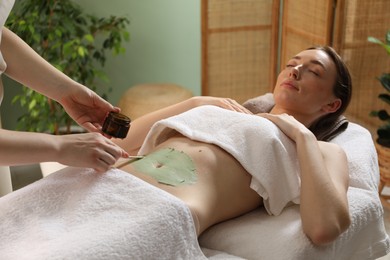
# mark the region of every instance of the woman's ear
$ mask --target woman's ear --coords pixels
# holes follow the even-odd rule
[[[325,105],[324,105],[322,109],[327,113],[333,113],[337,111],[341,106],[342,102],[340,99],[336,99],[331,102]]]

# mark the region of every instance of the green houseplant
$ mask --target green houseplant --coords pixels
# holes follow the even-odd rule
[[[81,7],[71,0],[25,0],[17,1],[7,21],[6,26],[21,37],[28,44],[45,59],[61,71],[73,79],[95,91],[107,100],[107,94],[112,88],[105,88],[102,94],[97,91],[97,85],[99,81],[107,83],[108,79],[106,75],[102,70],[105,64],[108,53],[119,54],[126,52],[121,43],[129,40],[129,34],[126,28],[129,23],[128,18],[114,16],[102,18],[84,13]],[[20,104],[25,112],[18,120],[18,129],[27,131],[46,132],[55,134],[64,133],[70,133],[71,126],[75,124],[58,103],[28,88],[23,88],[23,93],[14,97],[12,102]]]
[[[371,111],[370,115],[377,117],[385,123],[377,129],[377,133],[378,137],[377,139],[377,143],[386,147],[390,147],[390,116],[385,108],[380,110]],[[386,93],[379,94],[379,99],[390,105],[390,72],[387,72],[378,77],[378,79],[386,91]],[[379,39],[372,37],[368,37],[368,41],[373,43],[378,44],[383,47],[386,51],[389,56],[390,54],[390,29],[386,34],[384,43]]]

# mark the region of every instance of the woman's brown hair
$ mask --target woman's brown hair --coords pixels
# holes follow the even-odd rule
[[[352,94],[352,82],[350,74],[347,66],[339,55],[332,47],[326,46],[315,46],[307,49],[315,50],[319,50],[323,51],[331,58],[335,65],[336,69],[336,79],[335,83],[333,87],[333,94],[341,100],[341,104],[340,108],[336,111],[328,114],[324,116],[319,119],[308,128],[317,136],[318,133],[323,131],[323,129],[327,128],[333,125],[346,110],[350,102]]]

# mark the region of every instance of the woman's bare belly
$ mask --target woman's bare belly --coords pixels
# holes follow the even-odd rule
[[[155,148],[155,151],[165,148],[173,148],[178,151],[182,151],[190,157],[195,165],[197,176],[197,181],[193,184],[188,184],[173,186],[160,183],[146,173],[138,172],[132,164],[126,165],[120,169],[126,171],[163,190],[177,197],[186,203],[194,216],[194,221],[196,225],[198,235],[212,225],[241,215],[259,206],[262,202],[261,197],[249,187],[251,179],[251,177],[241,165],[229,154],[222,149],[214,145],[195,141],[182,136],[177,136],[169,139]]]

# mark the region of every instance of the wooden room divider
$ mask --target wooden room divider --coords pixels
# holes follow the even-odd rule
[[[251,97],[272,91],[278,72],[284,65],[289,58],[301,50],[314,45],[329,45],[334,47],[347,63],[350,69],[354,86],[352,102],[346,114],[352,120],[362,124],[371,130],[381,123],[376,119],[369,116],[370,111],[384,106],[376,96],[384,91],[376,78],[384,72],[390,70],[389,58],[383,48],[367,41],[367,36],[372,36],[382,39],[390,28],[390,1],[386,0],[317,0],[202,0],[202,94],[206,95],[230,97],[242,102]]]
[[[353,96],[347,115],[353,120],[365,126],[375,135],[377,126],[383,123],[378,119],[369,116],[370,111],[384,107],[384,102],[378,99],[378,94],[386,92],[377,79],[382,73],[390,71],[390,58],[382,47],[367,41],[368,36],[373,36],[384,41],[386,32],[390,29],[390,1],[386,0],[375,0],[371,1],[357,0],[349,0],[347,1],[341,1],[343,7],[340,11],[339,20],[336,26],[334,36],[334,45],[348,65],[350,69],[353,83]]]
[[[281,41],[281,46],[280,50],[281,54],[280,59],[280,69],[282,69],[291,57],[306,48],[316,45],[331,45],[332,39],[333,27],[335,15],[335,8],[333,4],[334,0],[322,0],[318,1],[306,0],[293,0],[291,1],[284,1],[282,12]]]
[[[248,0],[244,1],[224,0],[202,0],[202,95],[230,97],[242,102],[249,98],[271,90],[276,72],[278,30],[279,2],[270,0]]]

